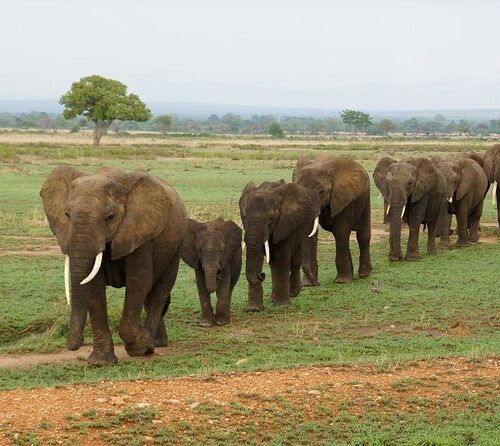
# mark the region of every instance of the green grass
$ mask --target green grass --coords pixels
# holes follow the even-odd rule
[[[373,361],[381,364],[409,359],[460,355],[477,356],[500,353],[498,273],[499,244],[481,244],[465,250],[452,250],[431,258],[423,255],[421,261],[392,263],[387,260],[387,241],[385,237],[372,244],[373,272],[371,278],[344,285],[334,284],[334,248],[330,234],[322,233],[320,247],[321,287],[304,289],[289,308],[273,308],[266,299],[266,310],[260,314],[248,314],[243,311],[246,301],[246,281],[243,273],[234,293],[233,320],[229,326],[207,329],[198,328],[199,306],[192,270],[182,264],[173,295],[172,305],[167,317],[171,353],[147,363],[123,362],[114,367],[95,369],[81,363],[35,367],[29,370],[0,370],[0,388],[28,387],[123,378],[176,376],[188,373],[260,369],[316,363],[337,363]],[[179,138],[174,148],[150,146],[106,146],[99,150],[82,147],[0,145],[0,233],[0,248],[11,251],[42,251],[55,243],[45,221],[38,192],[49,171],[60,162],[67,162],[88,173],[106,164],[126,169],[141,168],[169,181],[182,197],[191,216],[202,219],[220,217],[238,219],[238,200],[245,183],[283,178],[290,180],[295,159],[303,153],[350,153],[356,155],[370,172],[379,156],[389,153],[412,153],[422,147],[421,143],[398,145],[394,142],[320,142],[302,147],[299,141],[286,141],[277,148],[246,142],[244,138],[236,144],[223,138],[186,140],[186,144]],[[41,256],[9,255],[0,257],[0,352],[49,352],[64,347],[67,330],[68,310],[65,302],[62,276],[63,256],[49,253]],[[110,320],[116,342],[121,342],[116,332],[123,301],[123,290],[108,288]],[[484,148],[483,143],[446,142],[424,145],[425,154]],[[473,335],[461,338],[448,335],[447,329],[460,319],[472,327]],[[378,192],[373,185],[372,198],[375,225],[379,223],[382,202],[376,199]],[[485,204],[484,221],[494,222],[495,212],[489,199]],[[362,328],[384,326],[380,334],[366,334]],[[380,292],[370,292],[372,280],[379,280]],[[487,228],[484,233],[498,239],[498,231]],[[270,274],[267,270],[268,280],[264,283],[267,297],[270,289]],[[425,253],[425,233],[421,241],[421,252]],[[353,242],[353,256],[357,259],[357,250]],[[173,155],[166,155],[170,149],[178,151]],[[86,342],[92,342],[87,329]],[[237,366],[238,359],[248,360]]]

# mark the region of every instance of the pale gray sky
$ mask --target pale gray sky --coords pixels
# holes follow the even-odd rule
[[[413,109],[500,108],[500,1],[397,0],[349,1],[293,0],[231,0],[84,0],[0,0],[0,99],[36,99],[59,98],[74,81],[85,75],[98,74],[120,80],[146,101],[176,101],[320,108]]]

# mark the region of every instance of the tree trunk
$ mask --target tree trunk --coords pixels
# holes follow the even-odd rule
[[[100,123],[99,120],[96,120],[95,123],[94,135],[93,140],[93,145],[95,146],[99,146],[101,137],[102,136],[100,127]]]

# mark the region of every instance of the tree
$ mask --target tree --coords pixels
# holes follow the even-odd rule
[[[129,121],[147,121],[151,116],[151,112],[136,94],[127,94],[127,87],[119,81],[96,75],[91,76],[85,77],[72,84],[71,89],[62,96],[59,102],[65,107],[63,114],[65,119],[71,119],[81,115],[94,123],[94,145],[98,146],[101,138],[114,120]]]
[[[171,116],[167,115],[160,115],[155,118],[155,124],[156,128],[162,132],[164,134],[166,134],[172,123],[172,119]]]
[[[269,132],[272,136],[274,138],[283,138],[284,136],[284,132],[282,127],[279,122],[274,122],[270,125],[269,130]]]
[[[372,119],[370,115],[361,111],[346,109],[341,112],[340,116],[345,124],[351,126],[354,133],[360,129],[366,128],[372,124]]]
[[[396,129],[396,125],[395,124],[392,120],[386,118],[384,119],[383,119],[377,123],[377,129],[384,135]]]

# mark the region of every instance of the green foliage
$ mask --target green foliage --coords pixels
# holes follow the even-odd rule
[[[366,128],[372,124],[372,119],[370,115],[361,111],[346,109],[339,114],[345,125],[350,125],[354,131],[358,131],[358,130]]]
[[[168,115],[160,115],[155,118],[155,124],[159,131],[160,131],[164,134],[166,134],[170,127],[172,123],[172,117]]]
[[[273,138],[283,138],[284,136],[284,132],[282,127],[280,123],[276,122],[274,122],[270,125],[269,129],[269,132]]]

